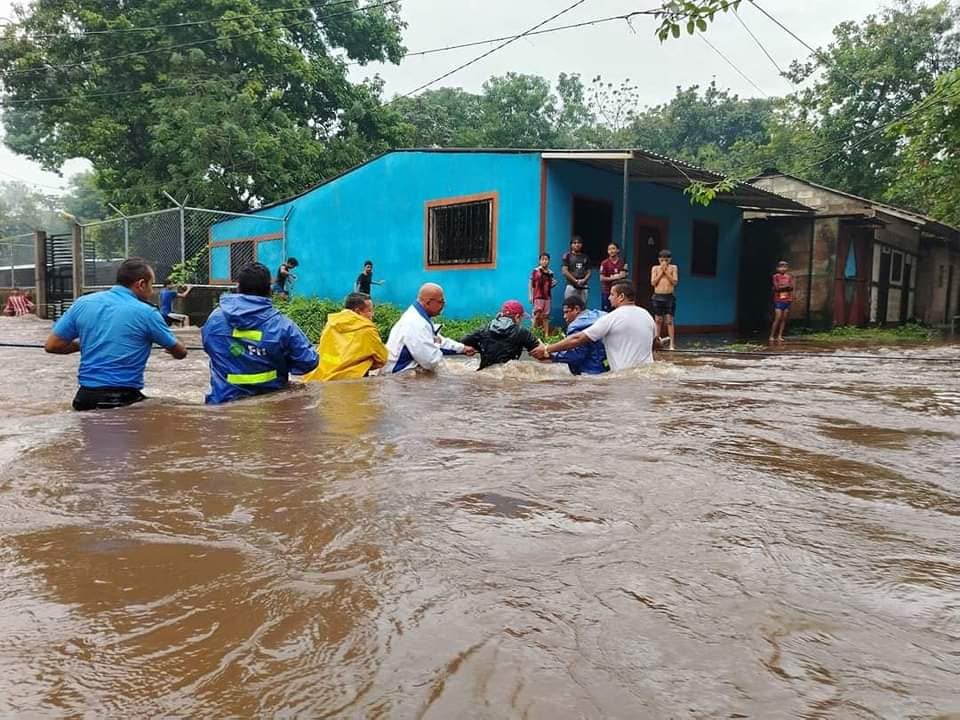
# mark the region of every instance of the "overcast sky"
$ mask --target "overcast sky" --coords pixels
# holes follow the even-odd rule
[[[578,73],[587,81],[598,74],[616,82],[628,76],[639,88],[644,106],[669,100],[678,85],[705,84],[715,77],[720,87],[729,88],[743,97],[784,94],[790,87],[732,14],[719,14],[706,37],[749,77],[757,89],[715,53],[701,38],[687,36],[661,44],[654,36],[655,18],[639,16],[632,21],[633,29],[621,20],[579,29],[566,30],[517,41],[435,86],[459,86],[475,92],[489,76],[510,71],[542,75],[554,81],[560,72]],[[520,33],[572,4],[573,0],[402,0],[402,15],[406,22],[405,43],[410,52]],[[842,21],[859,19],[880,11],[886,3],[881,0],[758,0],[762,6],[814,48],[830,42],[832,28]],[[352,69],[356,79],[379,74],[385,79],[387,97],[410,91],[489,49],[489,45],[407,59],[398,66],[376,64]],[[802,46],[745,1],[739,15],[782,67],[808,54]],[[545,27],[564,25],[656,7],[657,0],[588,0]],[[49,191],[64,185],[64,179],[41,170],[38,164],[0,148],[0,180],[22,179]],[[0,17],[12,18],[12,0],[0,0]],[[68,176],[86,165],[81,161],[70,161],[62,170]]]

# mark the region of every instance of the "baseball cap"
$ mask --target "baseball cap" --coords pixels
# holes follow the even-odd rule
[[[500,311],[500,315],[515,317],[522,317],[526,314],[522,304],[516,300],[509,300],[504,302]]]

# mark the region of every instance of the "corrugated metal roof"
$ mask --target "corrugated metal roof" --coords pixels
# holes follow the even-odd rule
[[[253,212],[257,212],[295,200],[389,154],[406,152],[462,154],[474,153],[509,154],[537,154],[549,160],[582,162],[609,172],[622,174],[622,162],[627,158],[629,175],[632,180],[658,184],[682,190],[692,181],[715,183],[723,180],[724,176],[682,161],[638,148],[614,149],[471,148],[398,148],[380,154],[363,163],[322,181],[298,194],[265,205]],[[794,200],[746,183],[740,183],[730,192],[716,194],[716,201],[735,205],[744,209],[811,214],[812,209]]]
[[[960,239],[960,229],[954,227],[936,219],[925,215],[916,211],[873,200],[868,198],[803,179],[797,176],[774,169],[770,169],[752,179],[786,177],[809,186],[817,188],[841,196],[860,201],[880,212],[896,217],[909,220],[924,227],[930,231],[936,231],[949,236],[953,239]]]

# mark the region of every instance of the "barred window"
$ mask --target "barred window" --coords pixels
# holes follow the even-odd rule
[[[427,202],[427,266],[468,265],[488,265],[494,263],[496,216],[496,195]]]
[[[235,281],[241,269],[247,265],[255,261],[255,243],[252,241],[235,241],[229,244],[230,260],[230,279]]]

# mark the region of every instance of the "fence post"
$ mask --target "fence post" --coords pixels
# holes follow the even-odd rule
[[[179,205],[179,218],[180,250],[181,264],[185,263],[185,210],[183,205]]]
[[[74,222],[72,230],[72,272],[73,298],[76,299],[82,296],[84,283],[83,274],[82,233],[82,229],[79,223]]]
[[[12,244],[10,246],[11,259],[10,262],[10,288],[16,287],[15,268],[15,263],[16,245]]]
[[[33,233],[34,245],[35,285],[35,311],[38,317],[48,320],[47,293],[46,242],[47,238],[46,232],[38,230]]]
[[[129,258],[130,255],[129,250],[129,227],[128,220],[125,215],[123,219],[124,243],[124,259]]]

